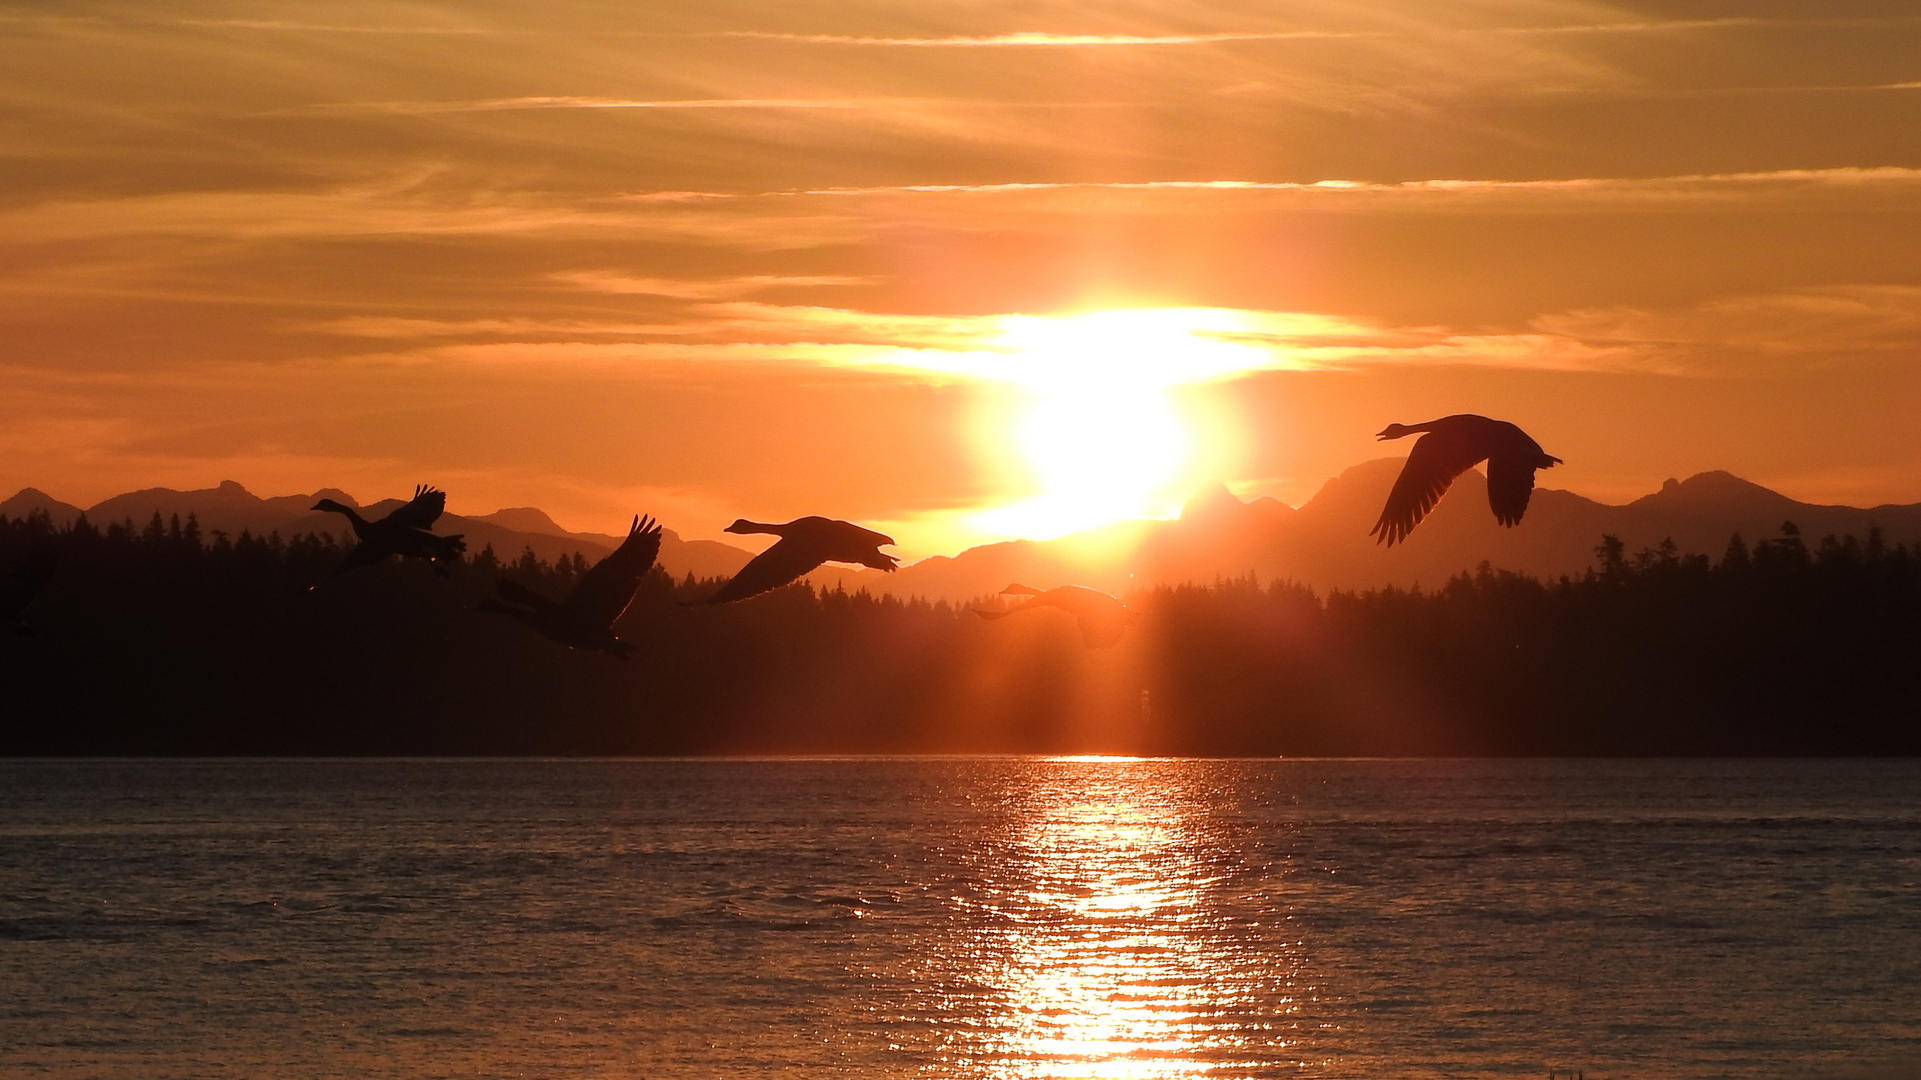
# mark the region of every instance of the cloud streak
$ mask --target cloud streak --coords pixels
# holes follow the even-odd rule
[[[294,111],[311,114],[328,115],[382,114],[419,115],[550,110],[704,110],[727,109],[767,110],[804,109],[847,110],[871,107],[878,103],[872,100],[782,99],[635,99],[561,95],[442,101],[396,101],[329,103],[306,106]]]
[[[1684,308],[1579,310],[1538,317],[1513,332],[1466,332],[1446,327],[1406,327],[1321,313],[1234,309],[1173,309],[1055,317],[1013,314],[961,316],[921,315],[739,301],[692,304],[687,322],[656,325],[564,321],[359,318],[303,325],[326,332],[379,338],[488,337],[503,339],[368,355],[364,363],[469,363],[601,371],[659,377],[664,363],[768,364],[877,371],[921,380],[1026,383],[1069,350],[1089,377],[1099,377],[1105,339],[1118,345],[1154,338],[1153,359],[1127,358],[1128,363],[1162,363],[1167,382],[1229,380],[1264,371],[1350,371],[1378,367],[1463,367],[1560,372],[1632,373],[1687,377],[1769,376],[1858,363],[1886,363],[1907,356],[1921,333],[1921,286],[1840,286],[1728,297]],[[706,336],[709,340],[598,342],[583,339],[614,336]]]

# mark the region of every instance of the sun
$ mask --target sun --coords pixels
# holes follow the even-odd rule
[[[1219,309],[1136,309],[1103,311],[1070,316],[1007,316],[998,346],[1011,352],[1002,375],[1029,391],[1028,407],[1013,428],[1023,456],[1040,491],[1031,498],[976,513],[970,524],[979,531],[1043,539],[1123,519],[1172,516],[1192,487],[1217,463],[1203,460],[1192,433],[1175,406],[1171,393],[1176,386],[1270,365],[1268,352],[1232,339],[1244,330],[1235,312]]]

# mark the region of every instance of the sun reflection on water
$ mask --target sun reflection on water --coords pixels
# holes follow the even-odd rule
[[[1156,787],[1143,768],[1078,762],[1041,789],[1025,793],[1023,813],[1007,838],[994,882],[1009,926],[998,947],[984,951],[980,981],[998,988],[1004,1014],[968,1056],[993,1078],[1166,1078],[1250,1074],[1290,1065],[1292,998],[1276,985],[1289,982],[1297,957],[1260,946],[1232,901],[1235,873],[1193,800]]]

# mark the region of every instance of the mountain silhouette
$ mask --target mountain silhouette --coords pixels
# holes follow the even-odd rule
[[[338,516],[311,509],[320,499],[332,499],[377,520],[408,501],[396,497],[363,505],[340,489],[324,488],[311,493],[269,497],[256,496],[236,481],[225,481],[213,488],[181,491],[167,488],[150,488],[115,496],[85,509],[86,518],[100,526],[130,520],[142,527],[157,513],[164,519],[196,517],[203,536],[219,531],[235,537],[244,531],[263,537],[276,532],[286,539],[301,533],[330,533],[351,543],[350,532]],[[490,545],[499,559],[511,561],[530,548],[538,558],[549,562],[578,553],[592,563],[618,548],[623,538],[597,533],[566,532],[542,510],[522,507],[471,517],[447,513],[435,524],[436,532],[465,534],[469,558]],[[723,577],[732,575],[751,558],[753,553],[714,541],[683,541],[670,530],[663,533],[659,564],[674,576]],[[30,487],[0,503],[0,516],[19,519],[43,509],[61,526],[78,516],[82,511]]]
[[[1206,583],[1253,573],[1263,581],[1290,580],[1319,589],[1434,586],[1483,562],[1549,579],[1582,573],[1594,564],[1594,548],[1604,534],[1618,536],[1629,554],[1671,540],[1681,550],[1719,556],[1737,532],[1750,543],[1778,535],[1782,522],[1793,521],[1811,542],[1828,535],[1866,536],[1877,525],[1889,543],[1921,541],[1921,503],[1855,508],[1802,503],[1721,470],[1667,481],[1660,490],[1623,505],[1604,504],[1554,487],[1536,489],[1524,524],[1504,530],[1487,514],[1486,477],[1476,469],[1462,475],[1413,534],[1390,549],[1372,543],[1367,535],[1404,461],[1388,457],[1355,465],[1331,480],[1297,509],[1269,497],[1243,501],[1219,483],[1197,491],[1174,521],[1122,521],[1047,541],[1008,541],[921,560],[892,572],[826,566],[805,578],[813,587],[962,602],[993,595],[1010,580],[1046,588],[1071,581],[1118,595],[1157,584]],[[189,491],[155,488],[115,496],[84,511],[95,524],[196,514],[203,534],[344,532],[339,518],[310,509],[319,498],[331,498],[376,518],[405,501],[390,499],[363,506],[338,489],[262,499],[231,480],[215,488]],[[528,549],[548,562],[578,552],[591,562],[603,558],[622,542],[616,535],[566,531],[538,508],[516,507],[476,516],[444,515],[437,529],[466,534],[470,555],[491,545],[499,559],[512,560]],[[664,531],[659,563],[673,577],[730,578],[753,557],[750,551],[713,541],[688,541]],[[31,487],[0,503],[0,515],[15,519],[43,509],[60,525],[81,511]]]
[[[1290,580],[1319,589],[1435,586],[1482,563],[1550,579],[1582,573],[1594,564],[1594,548],[1604,534],[1620,537],[1629,554],[1671,540],[1680,550],[1720,556],[1736,532],[1750,543],[1777,536],[1784,521],[1793,521],[1810,541],[1829,535],[1865,536],[1878,526],[1889,543],[1921,541],[1921,503],[1860,508],[1802,503],[1725,472],[1705,472],[1624,505],[1608,505],[1552,487],[1536,489],[1524,524],[1502,529],[1487,513],[1486,479],[1478,469],[1462,474],[1416,532],[1393,549],[1374,545],[1367,535],[1402,466],[1402,458],[1369,461],[1343,471],[1297,509],[1266,497],[1244,502],[1217,484],[1194,495],[1176,520],[1115,524],[1049,541],[1020,541],[975,547],[953,557],[926,559],[891,574],[826,568],[809,577],[815,586],[959,600],[991,595],[1008,579],[1044,586],[1059,582],[1077,582],[1117,594],[1157,584],[1206,583],[1253,573],[1262,580]]]
[[[60,501],[34,487],[27,487],[4,501],[0,501],[0,517],[23,519],[40,512],[46,512],[55,526],[63,528],[69,525],[84,512],[80,508]]]

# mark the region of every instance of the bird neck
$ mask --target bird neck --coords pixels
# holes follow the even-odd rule
[[[335,502],[331,502],[322,508],[326,512],[338,513],[346,517],[353,525],[357,534],[368,522],[354,508]]]

